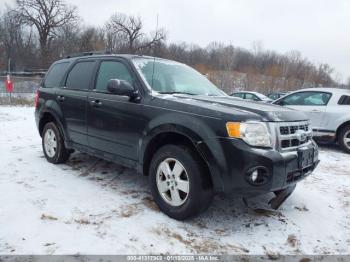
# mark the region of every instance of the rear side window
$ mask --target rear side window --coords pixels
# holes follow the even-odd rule
[[[44,87],[48,88],[59,87],[61,83],[63,77],[66,72],[67,69],[69,65],[68,61],[64,63],[58,63],[53,65],[49,71],[47,75],[44,83]]]
[[[343,97],[342,95],[338,102],[339,105],[350,105],[350,96],[343,95]]]
[[[124,80],[132,84],[132,77],[128,70],[126,66],[120,62],[114,61],[103,61],[100,66],[96,82],[96,86],[95,89],[99,91],[107,91],[107,84],[109,80],[114,79]]]
[[[338,102],[338,105],[350,105],[350,96],[342,95],[344,96],[341,96]]]
[[[93,76],[95,64],[95,61],[83,61],[85,62],[80,62],[76,63],[69,73],[66,82],[66,87],[70,89],[84,90],[88,90],[91,83],[91,80]]]

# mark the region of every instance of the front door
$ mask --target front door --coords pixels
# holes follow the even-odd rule
[[[110,60],[104,60],[100,62],[95,83],[95,88],[89,93],[88,100],[87,114],[88,128],[88,139],[90,147],[114,156],[125,158],[132,160],[137,160],[139,140],[142,134],[143,126],[145,122],[142,118],[141,112],[141,103],[134,101],[130,101],[129,97],[112,94],[107,91],[107,84],[110,79],[118,79],[127,81],[135,87],[137,81],[128,65],[121,60],[115,59]]]
[[[311,122],[311,125],[314,130],[322,129],[323,121],[327,106],[329,100],[332,94],[326,92],[312,91],[303,91],[301,92],[294,93],[284,98],[277,103],[290,108],[302,111],[308,116]]]

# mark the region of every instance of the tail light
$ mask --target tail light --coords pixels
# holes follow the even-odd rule
[[[35,98],[35,108],[39,107],[38,106],[39,100],[39,94],[40,96],[39,90],[37,90]]]

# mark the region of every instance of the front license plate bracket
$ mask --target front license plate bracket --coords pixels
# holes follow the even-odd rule
[[[313,165],[314,161],[314,149],[312,148],[308,149],[300,150],[298,152],[298,168],[301,169],[308,167]]]

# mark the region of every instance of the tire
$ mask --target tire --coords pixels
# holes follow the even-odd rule
[[[340,134],[339,132],[338,142],[343,150],[348,153],[350,153],[350,125],[347,125],[341,129]]]
[[[63,137],[57,126],[54,122],[48,122],[44,127],[42,135],[42,146],[45,157],[46,158],[48,162],[55,164],[63,163],[67,161],[70,155],[70,152],[65,148],[64,141]]]
[[[210,176],[206,170],[205,165],[200,157],[188,147],[184,146],[170,145],[166,145],[159,149],[154,156],[151,162],[149,175],[151,190],[154,199],[161,211],[170,217],[179,220],[184,220],[195,216],[204,211],[210,206],[213,196],[213,188],[211,183]]]

